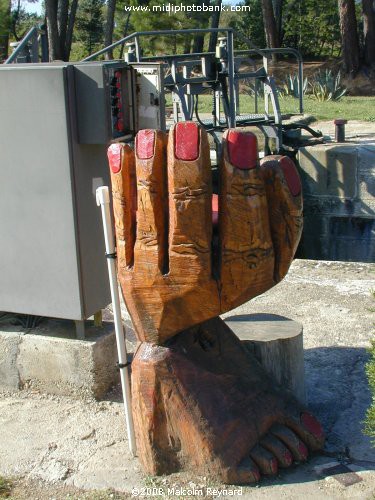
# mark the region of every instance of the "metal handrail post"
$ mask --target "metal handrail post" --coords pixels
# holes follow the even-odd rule
[[[230,127],[235,128],[236,124],[236,113],[237,105],[236,101],[235,84],[235,72],[234,67],[233,36],[233,32],[228,30],[227,35],[227,42],[228,64],[228,82],[229,88],[230,110],[229,119]]]
[[[33,35],[32,39],[31,37],[31,62],[34,63],[38,63],[39,61],[39,49],[38,36],[38,32],[35,32]]]

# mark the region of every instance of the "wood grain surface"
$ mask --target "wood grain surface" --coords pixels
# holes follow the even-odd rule
[[[168,137],[160,131],[142,130],[137,135],[134,154],[127,145],[117,144],[116,148],[121,148],[121,169],[109,153],[118,255],[118,273],[125,301],[140,340],[158,344],[162,344],[178,332],[232,309],[271,288],[284,276],[292,261],[302,230],[302,198],[298,174],[292,161],[285,157],[266,157],[259,166],[256,136],[252,133],[231,129],[224,134],[220,172],[219,192],[215,195],[214,202],[218,207],[217,225],[213,225],[213,197],[209,145],[206,132],[193,122],[181,122],[171,128]]]
[[[282,390],[266,373],[255,357],[246,350],[238,339],[219,317],[178,334],[164,346],[147,343],[141,343],[132,364],[132,381],[133,409],[139,457],[145,471],[151,475],[171,473],[185,468],[196,474],[209,475],[217,480],[233,484],[240,484],[258,481],[261,475],[275,475],[280,467],[289,467],[294,460],[305,461],[310,451],[321,449],[324,442],[323,430],[315,418],[288,393]]]

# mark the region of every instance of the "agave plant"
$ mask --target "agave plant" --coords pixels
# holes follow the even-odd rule
[[[312,95],[319,101],[330,101],[328,100],[336,101],[340,100],[347,92],[347,88],[341,85],[341,73],[339,72],[335,75],[332,71],[327,69],[323,72],[319,71],[315,76],[311,84]]]
[[[299,80],[298,75],[289,74],[286,78],[283,85],[280,90],[281,95],[286,96],[292,96],[296,98],[300,97]],[[302,95],[306,94],[308,90],[308,81],[306,77],[302,83]]]

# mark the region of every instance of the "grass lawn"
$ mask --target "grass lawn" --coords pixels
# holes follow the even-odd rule
[[[304,113],[313,115],[318,120],[332,120],[336,118],[341,118],[351,120],[361,120],[375,122],[375,97],[367,97],[345,96],[340,100],[335,102],[333,101],[320,102],[309,96],[305,96],[304,101]],[[280,97],[280,105],[282,113],[298,113],[298,100],[292,97]],[[240,109],[241,113],[254,113],[254,98],[247,95],[240,95]],[[211,95],[200,95],[198,110],[202,113],[211,113],[212,107],[212,99]],[[259,113],[264,109],[263,100],[258,99]],[[167,104],[171,105],[170,93],[167,97]]]
[[[337,118],[341,118],[350,120],[361,120],[375,122],[375,97],[344,96],[340,101],[332,101],[320,102],[309,96],[305,96],[304,103],[304,112],[313,115],[318,120],[331,120]],[[282,112],[285,113],[293,112],[296,108],[295,99],[291,97],[286,97],[284,98],[280,98],[280,104]]]

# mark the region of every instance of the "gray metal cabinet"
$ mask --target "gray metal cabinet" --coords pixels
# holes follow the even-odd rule
[[[135,128],[133,103],[134,82],[128,67],[121,63],[116,66],[99,63],[78,64],[58,63],[54,64],[20,64],[0,66],[0,311],[82,320],[92,315],[110,302],[110,297],[100,212],[96,205],[95,194],[97,186],[109,184],[106,150],[110,140],[133,135]],[[113,105],[110,86],[116,67],[123,82],[123,108],[125,126],[116,132]]]

